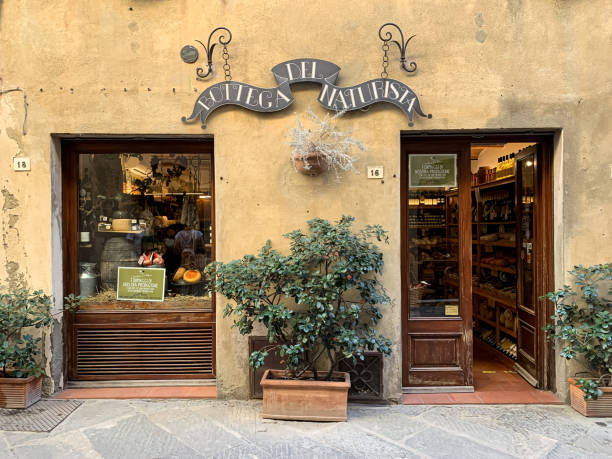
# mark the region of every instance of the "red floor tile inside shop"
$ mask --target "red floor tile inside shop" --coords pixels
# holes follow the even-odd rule
[[[424,394],[404,394],[402,402],[406,405],[417,405],[478,404],[563,404],[552,392],[538,390],[534,388],[512,369],[512,365],[506,362],[476,351],[474,358],[473,378],[475,391],[471,393],[446,393]]]
[[[57,399],[161,399],[212,399],[216,398],[216,386],[156,386],[154,387],[124,387],[102,388],[82,388],[68,389],[61,392],[54,397]]]

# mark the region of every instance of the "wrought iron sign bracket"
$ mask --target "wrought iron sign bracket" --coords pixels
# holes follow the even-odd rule
[[[223,48],[223,52],[225,80],[212,85],[205,89],[196,100],[191,115],[182,117],[183,122],[188,123],[200,118],[204,130],[208,116],[219,107],[226,105],[237,105],[256,112],[275,112],[285,109],[295,101],[291,89],[292,84],[304,82],[313,82],[321,85],[318,101],[323,107],[337,112],[342,111],[362,110],[371,105],[379,103],[388,103],[400,108],[409,119],[408,126],[413,126],[414,115],[431,119],[431,114],[426,114],[422,111],[417,94],[403,82],[389,78],[388,72],[390,43],[395,43],[399,50],[401,68],[409,73],[415,72],[417,68],[415,61],[406,62],[406,48],[414,35],[405,40],[403,32],[396,24],[389,22],[382,25],[378,30],[379,37],[383,42],[383,69],[380,77],[352,86],[337,86],[340,67],[332,62],[313,58],[303,58],[286,61],[276,65],[272,69],[277,85],[269,88],[255,86],[237,81],[232,81],[227,46],[231,41],[233,34],[225,27],[217,27],[209,34],[207,45],[196,39],[206,52],[208,72],[202,67],[196,68],[197,80],[203,80],[214,72],[212,59],[215,46],[219,43]],[[181,57],[185,63],[195,63],[199,56],[197,48],[188,44],[181,49]],[[217,41],[213,38],[216,33],[221,31]],[[393,33],[399,36],[399,40],[393,38]]]
[[[385,52],[385,44],[388,50],[388,43],[394,43],[400,52],[400,65],[402,69],[409,73],[414,73],[417,69],[417,63],[411,60],[407,67],[406,62],[406,49],[409,43],[416,35],[412,35],[406,40],[404,40],[404,35],[400,27],[394,23],[389,22],[382,25],[379,29],[378,35],[383,42],[383,49]],[[393,35],[389,28],[395,28],[399,32],[400,40],[393,39]],[[383,29],[387,28],[387,29],[383,36]]]
[[[227,28],[222,26],[214,29],[210,34],[206,46],[201,40],[196,40],[203,48],[207,58],[207,70],[204,74],[204,68],[200,67],[196,68],[196,78],[202,81],[212,74],[213,70],[213,55],[214,49],[217,44],[213,39],[214,34],[219,31],[225,31],[228,35],[227,40],[224,33],[218,36],[218,44],[223,45],[223,56],[225,61],[224,68],[226,76],[226,80],[231,80],[231,75],[229,72],[229,62],[228,64],[229,55],[227,51],[227,45],[232,41],[232,32]],[[198,60],[199,56],[197,48],[192,45],[186,45],[181,50],[181,57],[184,62],[192,64]],[[213,41],[211,45],[211,40]]]

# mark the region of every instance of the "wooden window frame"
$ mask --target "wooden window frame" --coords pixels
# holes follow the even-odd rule
[[[158,137],[144,138],[122,137],[94,138],[82,137],[61,139],[62,227],[63,261],[63,284],[64,296],[79,292],[78,231],[78,205],[79,155],[84,153],[107,154],[116,154],[121,152],[140,153],[193,153],[210,154],[212,171],[211,190],[211,220],[212,228],[211,255],[213,262],[216,256],[215,184],[214,179],[214,148],[212,136],[193,138],[178,138]],[[64,343],[64,378],[69,379],[102,380],[110,378],[101,376],[80,378],[76,373],[76,327],[92,327],[103,322],[105,328],[119,328],[127,326],[135,328],[157,327],[162,328],[172,328],[181,325],[187,327],[212,326],[213,350],[212,375],[159,375],[155,376],[127,375],[120,376],[116,379],[196,379],[214,378],[216,373],[216,354],[215,350],[216,332],[216,299],[213,293],[211,300],[211,310],[191,309],[146,310],[138,311],[93,311],[65,312],[63,333]]]

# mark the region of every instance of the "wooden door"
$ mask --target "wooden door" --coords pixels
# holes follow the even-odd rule
[[[402,145],[401,215],[402,223],[402,326],[403,352],[403,386],[409,388],[440,387],[447,391],[453,387],[459,391],[472,389],[472,327],[471,287],[472,259],[471,234],[471,180],[469,139],[419,140],[404,139]]]
[[[517,292],[518,302],[517,357],[516,370],[531,384],[537,387],[539,382],[538,371],[538,348],[541,347],[538,342],[542,335],[539,330],[538,309],[538,301],[536,295],[536,269],[538,265],[536,246],[541,242],[539,238],[535,239],[539,222],[537,217],[541,202],[538,202],[539,189],[537,177],[538,157],[538,144],[528,148],[516,161],[518,221],[518,244],[519,248],[518,267],[518,287]]]

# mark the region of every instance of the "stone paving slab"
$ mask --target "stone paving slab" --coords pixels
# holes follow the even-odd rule
[[[524,457],[531,458],[612,458],[612,419],[587,419],[566,406],[516,405],[398,406],[374,406],[354,405],[349,408],[349,420],[345,423],[290,422],[261,419],[261,401],[175,400],[87,400],[61,424],[49,433],[13,432],[0,432],[0,458],[188,458],[394,458],[411,457],[490,458]]]

